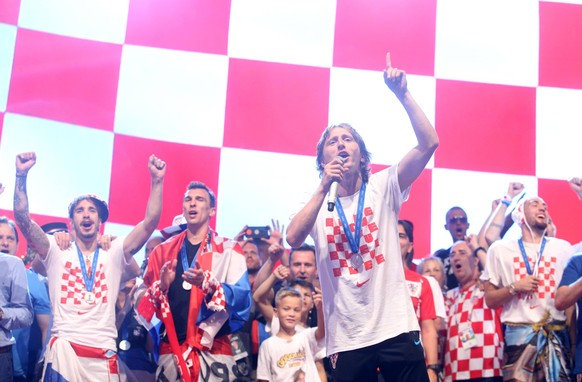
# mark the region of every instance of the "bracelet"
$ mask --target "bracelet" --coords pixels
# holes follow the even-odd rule
[[[507,206],[509,206],[511,204],[512,200],[512,198],[506,194],[500,199],[501,203]]]
[[[441,369],[440,365],[436,364],[431,364],[427,365],[427,367],[428,370],[433,370],[438,374],[441,370]]]
[[[26,173],[25,175],[21,175],[17,174],[16,175],[15,174],[16,178],[26,178],[27,177]]]
[[[484,247],[480,247],[482,246],[479,247],[474,250],[474,255],[476,256],[478,252],[482,250],[483,251],[487,253],[487,252]]]
[[[508,286],[509,290],[509,293],[513,296],[515,296],[517,294],[517,290],[516,290],[513,282]]]

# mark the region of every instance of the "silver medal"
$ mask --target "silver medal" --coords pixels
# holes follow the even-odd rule
[[[184,280],[182,284],[183,289],[187,290],[191,290],[193,285],[188,282]]]
[[[130,342],[126,340],[122,340],[119,344],[119,349],[125,351],[129,350],[131,348],[131,344]]]
[[[350,259],[351,264],[353,268],[358,269],[363,265],[363,258],[361,254],[357,253],[355,255],[354,253]]]
[[[90,303],[90,304],[95,302],[95,294],[91,292],[85,292],[84,296],[84,300],[88,303]]]

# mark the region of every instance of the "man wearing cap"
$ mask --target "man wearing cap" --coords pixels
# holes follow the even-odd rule
[[[502,368],[504,381],[570,381],[570,345],[565,323],[567,314],[555,307],[555,294],[566,264],[573,252],[572,246],[564,240],[544,236],[548,226],[548,217],[547,206],[543,199],[536,196],[523,198],[512,213],[512,218],[521,228],[521,238],[517,240],[500,240],[493,243],[488,251],[486,267],[481,279],[485,281],[485,299],[488,306],[493,309],[502,306],[501,321],[506,326],[504,356]]]
[[[0,382],[13,382],[13,359],[12,348],[15,344],[12,331],[30,326],[33,319],[33,313],[27,287],[27,280],[23,261],[16,256],[18,241],[18,234],[14,222],[5,217],[0,217],[0,334]],[[0,184],[0,194],[2,189]]]
[[[170,238],[155,248],[150,256],[144,282],[149,287],[139,304],[138,311],[146,321],[150,320],[155,312],[165,328],[161,330],[160,354],[156,380],[213,381],[231,381],[243,376],[247,370],[235,363],[228,334],[238,331],[248,318],[251,302],[250,288],[244,255],[238,242],[218,236],[209,226],[209,221],[215,214],[216,199],[214,193],[202,182],[190,182],[183,199],[183,215],[186,223],[184,231]]]
[[[151,177],[151,188],[145,218],[125,237],[113,241],[108,252],[98,247],[97,238],[102,223],[106,222],[109,214],[107,204],[94,195],[83,195],[76,198],[69,207],[70,224],[75,233],[75,244],[66,250],[59,249],[54,237],[45,234],[39,226],[30,218],[26,183],[27,173],[36,163],[36,153],[30,152],[16,155],[16,179],[14,199],[14,213],[17,224],[29,243],[38,254],[47,271],[53,316],[52,335],[45,360],[44,379],[56,378],[69,381],[99,381],[118,380],[116,349],[115,305],[123,271],[130,263],[134,254],[140,249],[156,228],[161,215],[163,179],[166,169],[165,162],[151,155],[148,164]]]

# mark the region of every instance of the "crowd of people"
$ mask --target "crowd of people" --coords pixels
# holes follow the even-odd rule
[[[511,183],[503,197],[493,202],[490,214],[477,234],[469,234],[469,220],[464,209],[456,205],[446,212],[445,229],[451,233],[452,247],[414,258],[414,223],[397,217],[412,185],[439,145],[437,133],[409,91],[405,72],[393,67],[388,53],[383,81],[405,109],[418,143],[395,166],[370,174],[371,155],[359,133],[349,123],[327,126],[317,144],[316,159],[321,181],[312,194],[293,214],[286,228],[274,219],[265,235],[253,235],[245,225],[232,239],[221,236],[209,226],[216,211],[216,194],[204,183],[193,181],[186,186],[180,215],[158,236],[153,233],[160,225],[165,161],[152,155],[147,162],[152,184],[143,219],[124,238],[100,234],[110,212],[107,203],[95,195],[80,195],[68,207],[69,224],[53,223],[40,226],[30,217],[26,178],[38,159],[33,151],[17,155],[14,197],[14,220],[0,219],[0,381],[387,381],[582,381],[582,336],[577,337],[582,321],[576,319],[576,304],[582,301],[582,258],[571,244],[558,238],[544,199],[528,193],[522,183]],[[20,235],[24,236],[29,246],[25,262],[15,257]],[[518,240],[503,238],[512,223],[522,232]],[[571,179],[570,187],[582,200],[582,179]],[[145,245],[145,261],[139,266],[133,257]]]

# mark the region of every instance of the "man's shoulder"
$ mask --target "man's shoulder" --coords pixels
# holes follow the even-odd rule
[[[571,244],[571,243],[565,240],[553,237],[554,238],[547,238],[547,239],[552,245],[561,249],[564,249],[573,253],[574,249],[574,248]]]
[[[582,253],[575,253],[569,260],[567,266],[569,268],[573,268],[577,270],[581,270],[582,272]]]
[[[9,265],[11,268],[23,263],[21,259],[15,255],[6,254],[1,252],[0,253],[0,262],[4,262],[4,263]]]
[[[425,277],[409,269],[404,269],[405,281],[419,282],[426,278]]]
[[[496,241],[489,246],[489,251],[496,252],[510,250],[517,249],[519,248],[517,240],[502,239]]]

